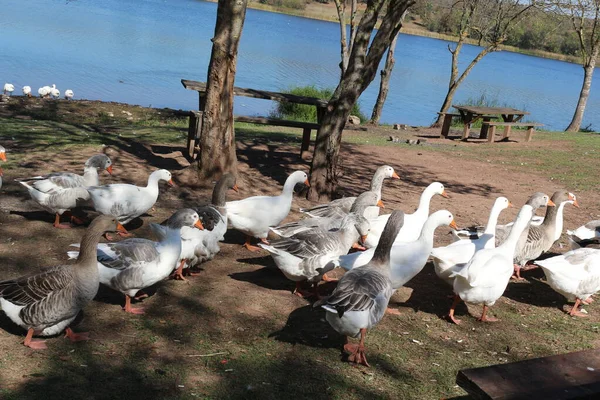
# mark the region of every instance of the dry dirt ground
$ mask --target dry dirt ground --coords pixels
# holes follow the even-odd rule
[[[157,398],[303,398],[438,398],[464,395],[453,383],[458,369],[588,348],[595,345],[600,313],[592,304],[589,319],[571,319],[562,312],[564,299],[545,284],[539,271],[528,272],[524,283],[510,283],[506,294],[491,311],[503,321],[488,325],[474,321],[482,309],[477,306],[459,306],[457,313],[465,322],[455,327],[440,318],[449,306],[450,288],[436,278],[430,265],[392,297],[393,306],[402,311],[400,316],[387,316],[366,338],[371,369],[344,364],[340,337],[324,322],[322,311],[312,308],[310,301],[291,295],[294,284],[281,275],[266,252],[251,253],[241,247],[242,235],[229,230],[218,257],[202,266],[202,273],[186,282],[165,280],[149,290],[150,297],[143,301],[147,315],[129,315],[121,311],[124,297],[103,287],[97,298],[85,308],[76,330],[91,332],[92,341],[73,344],[61,337],[49,339],[47,351],[35,351],[22,346],[23,333],[0,312],[0,397],[13,399],[62,398],[96,399]],[[127,226],[138,237],[151,237],[147,223],[162,221],[178,208],[209,202],[213,182],[195,183],[187,160],[182,156],[183,142],[146,144],[128,140],[105,146],[98,145],[67,147],[33,146],[4,137],[9,159],[17,160],[5,174],[0,196],[0,281],[66,261],[69,244],[79,242],[84,227],[58,231],[52,227],[53,216],[41,210],[12,179],[57,171],[79,172],[88,157],[101,151],[112,158],[115,175],[101,174],[102,183],[128,182],[142,184],[153,169],[166,168],[173,172],[177,188],[163,186],[155,210]],[[560,188],[546,176],[453,155],[423,150],[417,146],[382,146],[345,144],[343,148],[343,174],[339,180],[344,193],[352,196],[367,188],[374,169],[385,163],[394,167],[402,179],[384,183],[385,213],[398,208],[410,212],[416,208],[422,189],[435,180],[444,184],[451,199],[433,198],[430,210],[450,209],[459,225],[484,224],[494,198],[503,194],[520,207],[533,191],[553,192]],[[229,193],[231,201],[253,195],[278,193],[288,174],[297,169],[308,171],[310,165],[298,158],[298,146],[245,139],[238,142],[240,194]],[[575,228],[599,214],[600,202],[595,192],[577,192],[582,207],[565,209],[565,229]],[[294,197],[289,220],[299,218],[298,208],[310,205],[301,192]],[[437,229],[435,245],[450,243],[449,229]],[[519,208],[503,211],[501,222],[511,221]],[[497,145],[551,146],[534,142]],[[563,252],[564,236],[553,250]],[[418,134],[426,136],[434,132],[423,128]],[[372,133],[381,136],[391,132],[387,129]],[[456,146],[481,146],[475,142]],[[443,141],[429,138],[432,145]],[[332,290],[329,283],[321,291]]]

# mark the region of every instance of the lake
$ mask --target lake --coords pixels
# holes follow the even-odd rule
[[[38,87],[54,84],[61,90],[73,89],[77,98],[122,102],[146,106],[191,109],[197,107],[197,94],[184,89],[179,80],[183,78],[205,81],[216,17],[216,3],[190,0],[76,0],[2,0],[3,17],[0,21],[2,40],[0,47],[0,81],[14,83],[19,93],[22,86],[29,85],[36,94]],[[236,86],[278,91],[297,85],[314,85],[318,87],[336,87],[339,74],[339,26],[334,23],[248,9],[240,47],[236,81]],[[564,129],[569,123],[576,105],[584,71],[579,65],[507,52],[498,52],[486,56],[474,69],[455,96],[456,104],[485,95],[499,104],[527,110],[531,113],[529,120],[540,122],[555,130]],[[402,34],[399,40],[389,94],[382,116],[382,122],[427,125],[433,121],[445,95],[449,77],[450,59],[446,41]],[[583,125],[600,129],[600,78],[595,75]],[[236,114],[266,115],[273,106],[269,101],[239,97],[236,101]],[[380,84],[377,78],[360,99],[363,111],[369,116]],[[461,57],[463,66],[478,52],[477,46],[465,46]]]

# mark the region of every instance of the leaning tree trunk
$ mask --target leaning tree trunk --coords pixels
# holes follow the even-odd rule
[[[314,154],[311,167],[310,188],[307,196],[309,200],[318,201],[331,197],[337,186],[337,169],[339,162],[339,152],[343,129],[353,107],[359,97],[374,79],[383,56],[402,26],[401,19],[407,8],[415,2],[411,0],[370,0],[357,28],[355,39],[349,58],[347,68],[329,102],[317,134]],[[371,42],[371,35],[380,15],[383,15],[379,28]],[[385,5],[387,10],[382,12]]]
[[[592,57],[588,65],[584,66],[584,78],[582,87],[576,109],[573,117],[571,122],[565,131],[574,132],[578,132],[581,126],[585,110],[591,87],[592,79],[594,71],[596,60],[597,54],[597,50],[595,56],[596,57]]]
[[[379,93],[371,115],[370,123],[374,125],[378,125],[381,116],[382,110],[388,95],[389,87],[389,83],[391,78],[391,74],[395,64],[394,53],[398,37],[398,33],[390,45],[386,58],[384,69],[381,72],[381,77]]]
[[[227,171],[237,175],[237,164],[235,138],[235,134],[233,126],[233,92],[236,69],[238,48],[246,12],[247,0],[219,0],[218,4],[215,31],[207,79],[207,87],[200,143],[200,152],[198,162],[198,173],[200,179],[210,179],[221,175]]]

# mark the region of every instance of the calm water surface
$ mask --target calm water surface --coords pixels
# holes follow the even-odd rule
[[[19,89],[29,84],[37,94],[37,87],[54,83],[63,92],[66,88],[74,89],[77,98],[124,102],[146,106],[192,109],[197,106],[197,94],[181,87],[180,78],[205,81],[216,14],[216,4],[192,0],[80,0],[69,2],[54,0],[2,0],[2,18],[0,22],[0,83],[11,82]],[[315,85],[319,87],[336,87],[339,73],[339,29],[337,24],[248,9],[240,49],[236,86],[280,91],[294,85]],[[540,121],[555,130],[564,129],[570,120],[578,98],[583,72],[579,65],[504,52],[487,55],[474,69],[455,97],[456,103],[485,94],[499,104],[525,109],[531,113],[530,120]],[[445,41],[406,35],[399,40],[389,96],[383,112],[382,122],[424,125],[431,123],[443,100],[448,80],[450,57]],[[595,76],[584,122],[600,130],[600,78]],[[269,101],[238,97],[236,101],[236,114],[265,115],[273,106]],[[379,83],[377,79],[360,99],[363,109],[369,116],[376,97]],[[463,52],[464,64],[479,51],[473,46],[466,46]]]

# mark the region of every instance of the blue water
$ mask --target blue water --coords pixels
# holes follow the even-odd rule
[[[68,2],[64,0],[2,0],[2,16],[0,23],[0,81],[14,83],[18,90],[24,85],[30,85],[36,94],[38,87],[54,84],[61,90],[73,89],[77,98],[124,102],[146,106],[192,109],[197,107],[197,94],[181,87],[180,78],[205,81],[216,17],[216,3],[191,0],[80,0]],[[339,28],[337,24],[248,9],[240,49],[236,80],[236,86],[278,91],[292,86],[313,84],[319,87],[335,87],[339,76]],[[551,129],[564,129],[572,117],[583,78],[583,70],[579,65],[506,52],[489,54],[476,66],[455,96],[456,103],[485,94],[502,105],[524,109],[532,113],[528,119],[544,123]],[[398,43],[389,96],[382,115],[382,122],[424,125],[431,123],[445,96],[450,66],[450,54],[447,49],[448,42],[402,34]],[[595,76],[583,126],[590,125],[600,129],[600,77]],[[264,115],[273,107],[269,101],[238,97],[235,106],[237,114]],[[363,110],[369,115],[377,95],[378,77],[360,99]],[[461,57],[463,68],[479,49],[474,46],[465,46]]]

